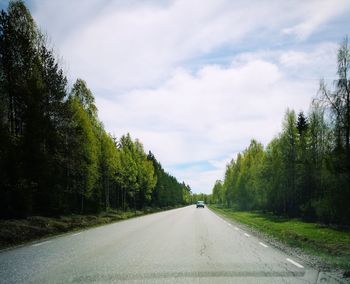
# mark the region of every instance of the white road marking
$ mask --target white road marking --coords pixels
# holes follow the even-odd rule
[[[269,247],[267,245],[261,242],[259,242],[260,245],[266,248]]]
[[[235,230],[239,230],[239,228],[238,227],[234,227]]]
[[[229,226],[232,226],[232,224],[228,223]]]
[[[246,233],[243,234],[247,237],[250,237],[250,235]]]
[[[305,267],[300,264],[288,258],[286,258],[286,260],[298,267],[300,268],[304,268]]]
[[[43,244],[49,243],[52,241],[43,241],[45,242],[37,243],[32,245],[33,247],[42,245]]]
[[[78,233],[76,233],[71,236],[76,236],[82,233],[80,232]]]

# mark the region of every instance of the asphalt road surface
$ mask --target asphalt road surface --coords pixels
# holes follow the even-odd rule
[[[13,249],[2,251],[0,255],[0,283],[7,283],[318,283],[320,279],[319,273],[298,260],[272,247],[240,228],[237,224],[226,221],[208,209],[203,209],[189,206],[186,207],[131,219],[100,227],[43,240]]]

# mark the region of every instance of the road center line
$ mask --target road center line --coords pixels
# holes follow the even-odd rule
[[[247,237],[250,237],[250,235],[246,233],[243,234]]]
[[[267,245],[261,242],[259,242],[260,245],[266,248],[269,247]]]
[[[286,260],[298,267],[300,268],[304,268],[305,267],[300,264],[292,260],[293,259],[286,258]]]
[[[82,233],[80,232],[78,233],[76,233],[71,236],[76,236]]]
[[[38,243],[31,245],[34,247],[39,246],[43,244],[49,243],[52,241],[43,241],[45,242]]]

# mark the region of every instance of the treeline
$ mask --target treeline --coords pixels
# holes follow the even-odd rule
[[[210,194],[198,193],[193,193],[191,197],[191,203],[193,204],[197,202],[198,201],[204,201],[205,204],[210,204],[211,202],[211,196]]]
[[[191,188],[165,172],[152,153],[146,154],[140,141],[131,139],[129,134],[117,139],[108,134],[99,118],[93,95],[83,80],[78,79],[69,91],[67,84],[67,80],[55,57],[54,52],[48,46],[46,38],[38,29],[28,10],[22,1],[10,1],[7,11],[1,11],[0,20],[0,201],[0,217],[25,216],[35,214],[49,215],[76,212],[97,212],[111,207],[123,210],[141,208],[145,206],[173,206],[189,202]]]
[[[264,148],[262,144],[253,139],[248,147],[227,165],[224,181],[217,181],[212,192],[212,201],[216,203],[242,210],[263,210],[291,217],[297,217],[329,223],[350,224],[350,83],[349,76],[350,52],[347,37],[338,50],[338,78],[334,83],[334,88],[330,90],[322,80],[319,93],[312,103],[307,115],[301,112],[297,115],[293,110],[287,110],[283,123],[283,131]]]
[[[162,207],[165,206],[173,206],[179,204],[187,204],[191,203],[192,199],[191,198],[192,194],[190,186],[183,183],[185,182],[179,183],[176,178],[165,172],[160,163],[155,159],[154,155],[150,152],[148,155],[148,160],[152,161],[155,173],[157,177],[157,181],[154,188],[152,192],[152,200],[154,205]]]

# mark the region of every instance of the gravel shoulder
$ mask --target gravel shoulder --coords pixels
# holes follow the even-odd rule
[[[277,238],[267,233],[248,225],[236,220],[231,216],[227,216],[227,214],[224,214],[216,208],[212,206],[207,207],[216,214],[220,215],[223,219],[242,230],[248,231],[252,235],[262,240],[270,246],[280,250],[289,255],[297,259],[299,259],[304,263],[317,270],[322,274],[328,279],[326,283],[345,283],[350,283],[349,272],[343,269],[335,267],[332,265],[326,262],[320,257],[316,255],[311,254],[299,247],[289,245]]]

